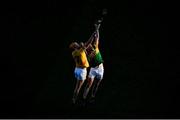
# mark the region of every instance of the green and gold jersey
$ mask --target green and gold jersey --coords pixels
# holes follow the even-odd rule
[[[98,47],[96,46],[95,50],[94,48],[93,51],[92,50],[88,56],[88,60],[90,64],[90,66],[94,67],[104,62],[101,54]]]

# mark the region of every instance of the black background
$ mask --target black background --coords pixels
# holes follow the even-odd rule
[[[171,4],[165,1],[161,2],[148,0],[124,1],[104,1],[86,0],[81,2],[68,0],[64,1],[50,0],[39,1],[29,0],[24,1],[6,1],[3,5],[2,11],[5,13],[2,17],[3,22],[1,22],[3,28],[1,43],[1,76],[0,80],[1,89],[0,93],[1,107],[0,118],[180,118],[178,89],[178,85],[176,76],[175,65],[177,61],[173,59],[176,57],[175,47],[170,44],[171,37],[169,34],[172,23],[169,19],[171,18]],[[93,24],[95,19],[103,8],[107,8],[108,13],[103,22],[100,31],[100,47],[104,60],[105,73],[104,78],[97,95],[95,104],[84,108],[72,106],[71,101],[72,94],[75,86],[75,80],[73,75],[74,67],[74,62],[71,55],[71,51],[67,48],[72,41],[86,41],[90,36],[93,31]]]

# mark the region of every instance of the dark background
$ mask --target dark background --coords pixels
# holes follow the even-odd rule
[[[6,1],[2,5],[2,10],[5,14],[1,16],[2,33],[1,44],[1,74],[0,83],[1,89],[0,93],[1,107],[0,118],[180,118],[178,86],[176,75],[175,66],[177,61],[174,59],[176,55],[175,48],[170,42],[171,38],[169,34],[172,23],[169,19],[171,18],[171,4],[165,1],[161,2],[147,0],[125,1],[106,1],[86,0],[81,2],[68,0],[64,1],[50,0],[38,1],[30,0],[24,1]],[[100,49],[105,61],[104,65],[105,69],[104,78],[97,95],[95,104],[85,107],[76,107],[72,106],[71,101],[72,94],[75,86],[75,80],[73,75],[74,67],[74,62],[71,56],[71,51],[67,48],[72,41],[86,41],[90,36],[93,31],[93,24],[95,19],[103,8],[107,8],[108,13],[103,22],[100,31]]]

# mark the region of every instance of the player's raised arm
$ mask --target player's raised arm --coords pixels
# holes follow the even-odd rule
[[[90,38],[89,38],[87,42],[84,43],[84,45],[86,48],[93,42],[95,34],[97,33],[95,32],[93,32],[93,33]]]
[[[100,25],[101,24],[95,24],[95,30],[87,42],[86,41],[84,45],[87,49],[89,45],[93,43],[92,42],[96,41],[96,38],[99,37],[99,30],[98,32]],[[97,35],[98,33],[98,37]]]
[[[95,25],[96,29],[95,39],[94,43],[96,47],[97,46],[99,45],[99,26],[101,25]]]

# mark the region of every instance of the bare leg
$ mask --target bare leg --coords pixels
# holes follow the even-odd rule
[[[91,97],[94,98],[97,92],[99,86],[102,80],[97,80],[96,78],[95,83],[94,85],[93,85]]]
[[[72,98],[73,102],[74,103],[75,103],[80,90],[84,82],[83,80],[77,80],[75,90],[74,88],[73,100]]]
[[[83,99],[86,99],[90,89],[93,83],[94,79],[88,78],[87,81],[88,82],[85,88],[84,94],[83,95]]]

